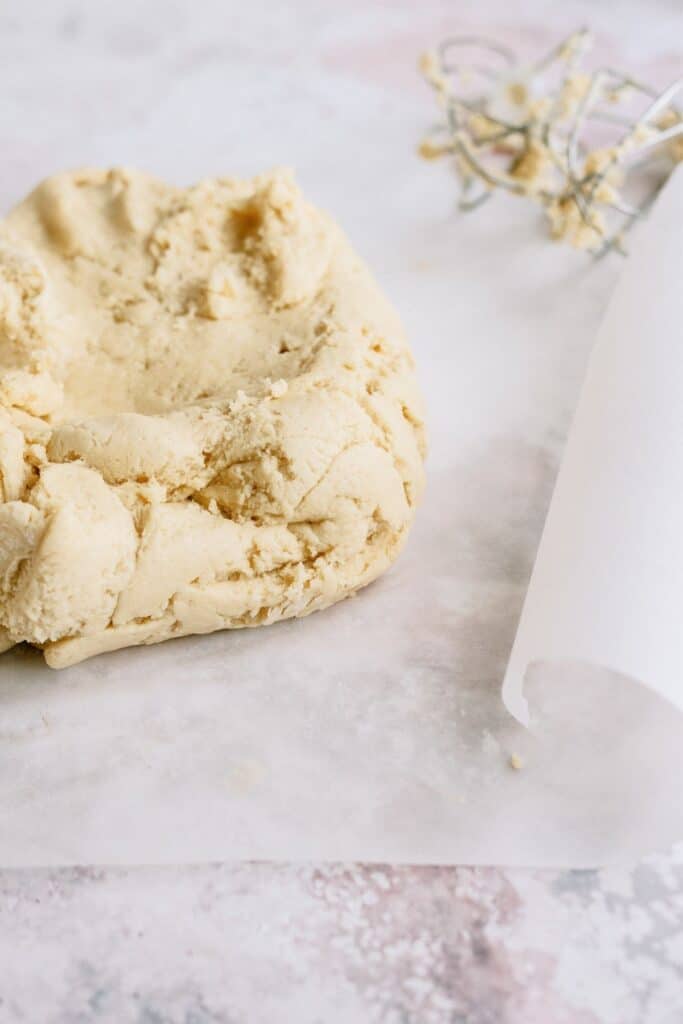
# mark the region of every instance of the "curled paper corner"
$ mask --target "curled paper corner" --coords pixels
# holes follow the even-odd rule
[[[503,681],[501,694],[504,705],[510,714],[524,727],[531,728],[531,716],[529,702],[526,696],[526,686],[528,674],[532,668],[532,664],[524,663],[519,663],[511,658]]]
[[[620,679],[623,685],[637,687],[648,692],[650,688],[646,681],[617,672],[610,665],[598,663],[567,655],[563,656],[546,657],[540,647],[534,658],[528,661],[511,657],[503,681],[501,693],[504,706],[516,721],[526,729],[532,731],[539,726],[541,696],[560,681],[572,678],[575,682],[580,678],[598,680],[610,677],[614,680]]]
[[[514,736],[515,747],[530,770],[535,797],[523,812],[521,802],[517,809],[521,821],[533,820],[536,848],[532,852],[537,863],[546,861],[586,868],[630,865],[640,858],[666,850],[683,837],[683,789],[679,784],[683,769],[683,717],[666,697],[638,681],[597,665],[572,659],[537,660],[526,668],[524,684],[532,725]],[[514,714],[515,706],[506,699],[506,705]],[[521,679],[515,675],[512,686]]]
[[[546,657],[540,647],[534,658],[528,661],[521,658],[511,657],[503,682],[501,694],[504,706],[516,721],[526,729],[533,732],[541,727],[541,704],[553,685],[561,685],[565,679],[596,679],[620,676],[610,666],[586,661],[570,656]],[[641,686],[641,680],[621,676],[624,682]],[[572,726],[569,718],[566,725]]]
[[[683,712],[683,634],[680,611],[683,594],[683,379],[683,171],[675,171],[640,234],[611,299],[595,343],[551,503],[502,688],[502,699],[513,716],[528,727],[530,719],[529,694],[524,690],[530,667],[540,661],[585,667],[593,680],[606,672],[621,680],[622,688],[639,684]]]
[[[513,718],[528,731],[537,732],[547,720],[548,706],[552,703],[553,712],[559,717],[560,708],[565,713],[570,712],[566,720],[567,727],[573,726],[571,712],[578,712],[579,701],[572,702],[571,693],[564,694],[561,702],[557,703],[557,690],[563,686],[570,690],[578,691],[590,686],[601,689],[620,687],[638,691],[637,701],[646,701],[653,691],[646,681],[617,671],[609,665],[570,656],[545,657],[540,651],[535,658],[527,662],[511,659],[503,681],[501,694],[504,706]],[[665,696],[662,703],[668,707],[668,702]],[[662,700],[661,695],[656,694],[657,698]]]

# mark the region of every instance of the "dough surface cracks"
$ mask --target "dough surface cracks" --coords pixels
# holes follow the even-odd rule
[[[138,171],[74,171],[46,180],[0,224],[0,651],[24,641],[40,647],[52,667],[64,667],[104,651],[195,633],[269,623],[326,607],[372,581],[395,560],[405,540],[423,488],[424,427],[413,362],[399,319],[334,221],[307,203],[288,172],[277,171],[248,180],[214,179],[179,189]]]

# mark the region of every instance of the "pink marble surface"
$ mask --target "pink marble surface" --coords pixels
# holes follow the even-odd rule
[[[362,1024],[674,1024],[683,1018],[683,854],[679,850],[622,871],[546,873],[494,869],[267,865],[0,872],[0,1023],[81,1024],[85,1022],[209,1024]],[[355,118],[374,83],[391,84],[395,98],[419,95],[414,55],[447,32],[485,31],[535,51],[583,21],[595,25],[603,57],[628,62],[660,82],[680,71],[681,10],[675,3],[502,2],[313,3],[281,4],[118,0],[116,4],[28,0],[0,6],[0,49],[4,87],[0,127],[4,166],[0,194],[4,205],[59,165],[127,159],[162,171],[173,165],[179,179],[195,177],[232,147],[236,172],[269,163],[289,106],[313,94],[321,112],[340,110],[340,95],[353,96]],[[258,120],[260,144],[245,158],[230,110],[236,107]],[[224,91],[227,66],[260,72],[242,93]],[[321,136],[320,153],[311,155],[311,174],[334,168],[334,137]],[[224,96],[225,110],[203,120],[196,96]],[[320,68],[330,76],[318,93]]]
[[[683,853],[654,859],[631,871],[553,873],[464,868],[251,865],[115,870],[88,869],[0,874],[0,1021],[85,1022],[219,1024],[290,1022],[294,1024],[586,1024],[677,1024],[683,1010]]]

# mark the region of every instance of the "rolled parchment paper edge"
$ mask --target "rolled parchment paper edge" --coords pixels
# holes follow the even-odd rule
[[[527,726],[530,712],[524,694],[524,678],[531,663],[573,662],[602,667],[649,687],[683,710],[683,646],[682,642],[683,568],[683,351],[683,169],[673,173],[646,224],[640,228],[597,335],[555,487],[502,687],[502,699],[512,715]]]

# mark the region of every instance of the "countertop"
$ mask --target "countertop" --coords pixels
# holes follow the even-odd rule
[[[683,847],[619,870],[554,872],[469,868],[261,864],[0,871],[0,1021],[225,1024],[360,1024],[364,1022],[423,1024],[670,1024],[683,1018]],[[536,54],[579,24],[593,25],[603,57],[664,84],[681,71],[683,14],[675,3],[513,3],[314,3],[131,2],[25,2],[0,4],[2,76],[0,205],[5,209],[41,178],[63,166],[128,162],[185,182],[212,173],[250,173],[279,162],[294,163],[309,192],[338,215],[371,262],[379,256],[362,224],[374,198],[363,194],[364,162],[375,159],[370,143],[384,117],[395,126],[405,117],[406,139],[415,138],[433,113],[414,71],[417,53],[450,32],[486,33]],[[552,466],[530,509],[532,541],[539,532],[552,481]],[[616,269],[601,267],[590,287],[606,297]],[[579,381],[586,351],[566,357],[565,370]],[[420,169],[423,185],[425,198],[431,189],[429,168]]]

